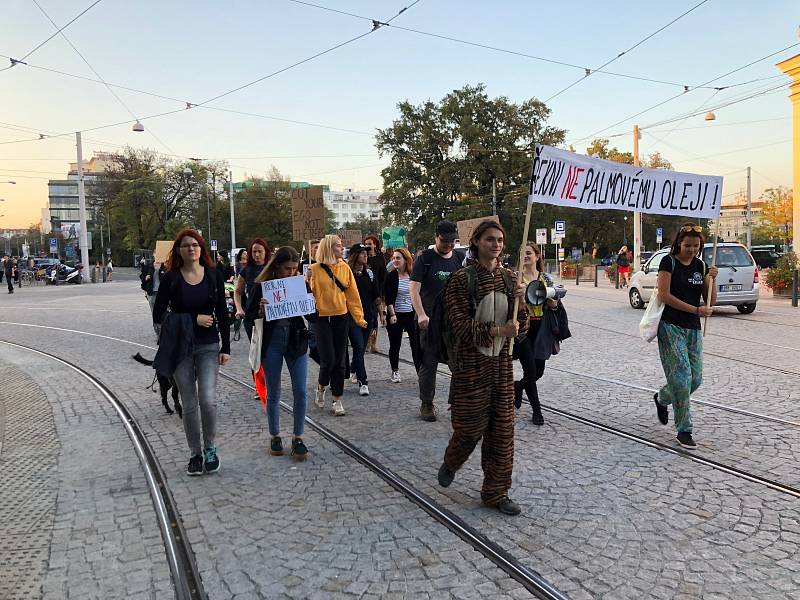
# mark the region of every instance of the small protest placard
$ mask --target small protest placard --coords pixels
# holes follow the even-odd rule
[[[154,263],[164,263],[166,260],[172,247],[173,243],[172,241],[158,240],[156,243],[154,251]]]
[[[291,189],[293,240],[304,241],[322,238],[325,234],[325,212],[323,186],[312,186],[307,188]]]
[[[344,247],[349,247],[357,243],[361,243],[363,238],[361,230],[351,230],[341,229],[338,233]]]
[[[613,209],[665,215],[717,219],[720,213],[723,177],[645,168],[586,156],[544,145],[536,145],[528,201],[584,209]]]
[[[307,292],[305,280],[302,275],[285,278],[268,280],[261,283],[262,291],[262,297],[266,302],[264,306],[264,319],[269,321],[314,313],[316,309],[313,295]]]
[[[475,228],[482,222],[487,220],[500,223],[499,218],[495,215],[490,215],[490,216],[474,219],[465,220],[457,222],[457,227],[460,244],[463,246],[469,246],[469,241]]]

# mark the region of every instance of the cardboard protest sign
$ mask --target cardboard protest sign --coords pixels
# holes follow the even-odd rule
[[[307,188],[291,189],[293,239],[300,241],[322,238],[325,234],[325,211],[323,191],[323,186],[312,186]]]
[[[500,223],[499,218],[495,215],[485,217],[460,221],[456,222],[460,244],[463,246],[469,246],[469,241],[474,230],[480,223],[487,220],[495,222],[499,224]]]
[[[305,279],[302,275],[285,278],[268,280],[261,283],[262,291],[262,298],[267,302],[264,306],[264,317],[266,321],[305,315],[313,313],[316,309],[313,295],[307,292]]]
[[[362,237],[362,230],[347,230],[343,229],[339,230],[338,234],[342,242],[343,246],[349,247],[357,243],[361,243],[363,238]]]
[[[582,209],[613,209],[665,215],[717,219],[720,213],[723,177],[701,175],[656,169],[650,169],[590,157],[542,145],[536,145],[529,194],[529,202],[543,203]]]
[[[406,246],[405,236],[406,232],[405,228],[401,226],[389,226],[382,229],[382,242],[383,248],[390,249],[401,248]]]
[[[156,243],[153,256],[154,256],[154,263],[161,263],[165,262],[173,245],[173,241],[158,240]]]

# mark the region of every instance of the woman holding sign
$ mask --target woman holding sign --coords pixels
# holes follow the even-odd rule
[[[343,393],[345,368],[345,356],[348,337],[349,315],[358,327],[366,328],[368,325],[364,318],[360,297],[353,273],[349,266],[343,259],[343,247],[340,237],[333,235],[326,235],[320,242],[315,258],[316,262],[311,267],[312,290],[316,301],[318,317],[315,327],[316,340],[320,361],[320,365],[315,403],[320,409],[325,409],[325,393],[329,385],[333,398],[332,412],[336,416],[345,416],[345,411],[341,399]]]
[[[270,441],[270,454],[277,457],[284,454],[279,423],[282,367],[285,361],[292,382],[293,400],[293,436],[290,455],[297,460],[307,459],[308,450],[302,439],[307,408],[306,382],[307,370],[308,332],[302,315],[293,317],[265,320],[262,334],[261,363],[264,367],[267,390],[267,404],[266,409]],[[263,296],[261,282],[296,277],[300,258],[296,250],[288,245],[278,249],[257,277],[249,295],[247,317],[253,320],[265,316],[265,307],[271,301]],[[306,285],[301,274],[300,279],[301,285]]]
[[[659,266],[657,287],[659,298],[665,306],[660,321],[657,334],[660,358],[667,381],[654,396],[658,419],[665,426],[668,422],[668,406],[673,405],[677,440],[682,446],[692,449],[697,446],[692,436],[692,423],[690,407],[690,394],[696,391],[702,381],[702,338],[700,316],[711,316],[717,293],[712,282],[718,271],[716,266],[709,267],[697,257],[704,244],[702,227],[693,223],[687,223],[680,228],[672,244],[669,255],[663,258]],[[705,302],[701,306],[701,296]]]

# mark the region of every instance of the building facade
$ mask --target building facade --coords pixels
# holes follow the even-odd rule
[[[70,169],[65,179],[52,180],[48,181],[48,207],[42,211],[42,233],[48,234],[54,231],[61,231],[66,239],[75,233],[79,227],[80,218],[79,213],[78,180],[77,163],[70,163]],[[97,197],[96,191],[96,185],[111,160],[111,154],[97,152],[90,161],[84,161],[84,184],[88,207],[92,199]],[[92,221],[92,212],[87,211],[87,223]]]
[[[345,223],[352,222],[359,218],[379,219],[381,212],[381,206],[379,200],[381,192],[376,190],[362,191],[356,191],[352,189],[341,191],[331,191],[324,194],[325,205],[336,215],[337,227],[343,227]]]
[[[725,242],[745,241],[747,228],[747,198],[745,194],[741,193],[731,198],[723,199],[720,211],[720,236]],[[764,202],[760,199],[753,199],[751,204],[752,222],[753,227],[761,224]],[[718,224],[713,221],[709,221],[709,228],[713,232]]]

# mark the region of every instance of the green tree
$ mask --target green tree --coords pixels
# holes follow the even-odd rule
[[[765,190],[762,198],[765,202],[762,212],[762,225],[770,231],[772,239],[783,239],[787,246],[791,244],[792,238],[793,216],[792,212],[793,208],[793,197],[792,190],[782,186],[775,188],[769,188]]]
[[[377,131],[376,145],[381,156],[389,155],[392,163],[382,171],[384,190],[381,198],[384,208],[384,218],[392,223],[405,225],[409,231],[407,238],[410,247],[430,244],[436,222],[445,218],[455,221],[492,215],[493,182],[496,195],[495,209],[506,229],[513,249],[521,238],[533,147],[538,143],[557,145],[563,142],[565,131],[545,124],[551,112],[540,100],[531,99],[516,105],[506,97],[489,98],[483,84],[456,89],[436,103],[428,101],[416,106],[407,101],[398,104],[399,116],[390,127]]]

